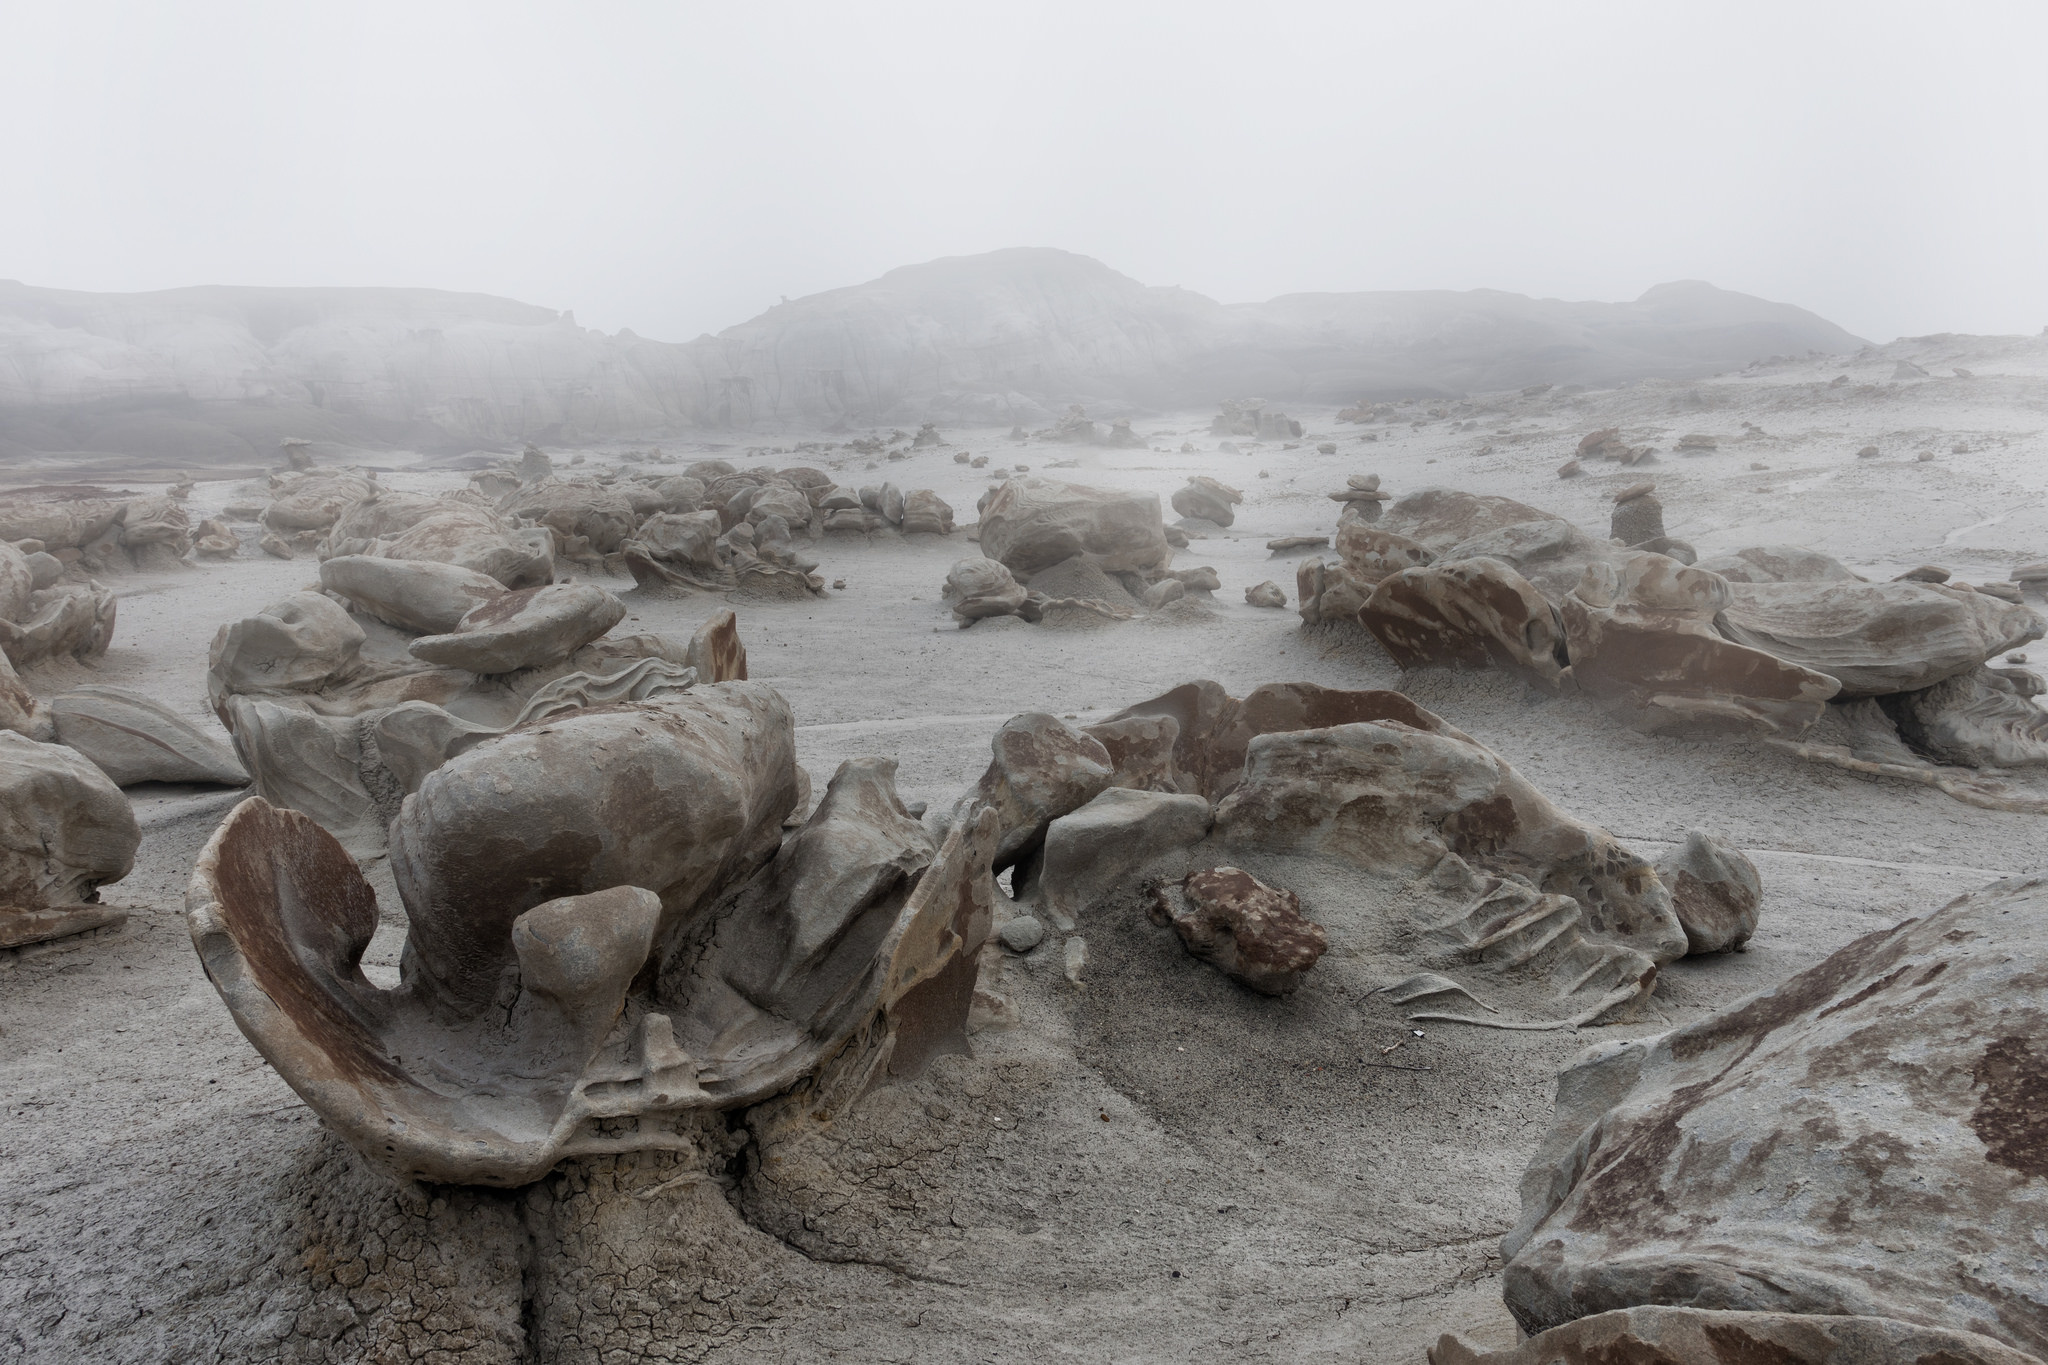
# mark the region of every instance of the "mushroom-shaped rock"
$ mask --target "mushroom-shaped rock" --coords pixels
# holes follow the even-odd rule
[[[395,628],[406,631],[439,634],[453,631],[470,611],[505,594],[507,588],[489,575],[451,564],[420,560],[401,560],[362,555],[349,555],[326,559],[319,570],[323,588],[347,598],[361,610]]]
[[[1171,506],[1183,517],[1203,519],[1220,526],[1230,526],[1235,520],[1235,506],[1243,502],[1243,492],[1208,476],[1198,475],[1190,478],[1187,485],[1172,495]]]
[[[991,559],[974,558],[957,561],[948,572],[944,595],[951,601],[953,613],[965,623],[987,617],[1020,614],[1030,595],[1003,564]]]
[[[1998,881],[1939,910],[1858,939],[1812,967],[1708,1017],[1649,1038],[1611,1043],[1589,1052],[1560,1076],[1554,1121],[1522,1180],[1522,1216],[1503,1242],[1505,1302],[1525,1332],[1540,1333],[1591,1314],[1662,1303],[1697,1309],[1894,1317],[1933,1328],[1986,1335],[2011,1348],[2040,1354],[2048,1339],[2037,1230],[2048,1223],[2048,1144],[2043,1144],[2043,1019],[2048,1017],[2048,888],[2038,879]]]
[[[1173,927],[1190,953],[1250,988],[1266,995],[1291,995],[1330,945],[1324,928],[1301,915],[1299,897],[1292,891],[1270,887],[1238,867],[1220,866],[1192,873],[1178,883],[1164,883],[1158,887],[1152,912],[1155,921]]]
[[[1685,842],[1656,861],[1659,878],[1671,893],[1674,909],[1687,937],[1689,954],[1697,955],[1740,949],[1755,932],[1763,888],[1755,865],[1741,851],[1697,829],[1689,831]]]
[[[140,831],[128,802],[109,777],[79,753],[65,746],[41,743],[11,731],[0,731],[0,947],[12,947],[116,924],[126,915],[98,904],[98,888],[128,875],[140,842]]]
[[[143,782],[208,783],[242,787],[250,778],[232,752],[192,723],[151,698],[119,687],[91,685],[68,690],[48,706],[58,742],[85,755],[121,788]]]
[[[928,1056],[963,1044],[979,953],[992,915],[995,814],[981,809],[934,842],[898,799],[886,759],[845,764],[812,818],[785,839],[780,830],[798,794],[789,709],[770,688],[735,682],[683,696],[566,715],[486,742],[439,768],[403,807],[392,862],[408,920],[405,986],[381,991],[361,974],[360,957],[379,921],[375,897],[342,847],[307,817],[252,799],[235,810],[201,855],[187,899],[188,922],[208,973],[246,1034],[323,1120],[368,1159],[420,1180],[512,1186],[529,1184],[570,1153],[619,1153],[673,1144],[678,1116],[755,1104],[788,1089],[853,1043],[879,1072],[912,1076]]]
[[[471,609],[451,633],[421,637],[408,645],[413,656],[429,663],[487,675],[504,674],[563,660],[619,623],[627,612],[617,596],[589,584],[562,584],[509,592]]]
[[[1735,584],[1715,623],[1724,637],[1838,680],[1843,697],[1876,696],[1920,689],[1972,670],[1996,656],[2042,636],[2048,625],[2033,609],[1979,593],[1927,583],[1828,581]]]
[[[1157,497],[1100,489],[1035,478],[1012,478],[995,491],[981,510],[980,535],[983,552],[1024,578],[1078,555],[1104,571],[1146,573],[1165,568],[1171,558]]]
[[[1563,669],[1563,628],[1551,603],[1527,580],[1499,560],[1483,558],[1456,560],[1395,573],[1379,583],[1357,617],[1403,669],[1437,666],[1472,668],[1500,667],[1517,671],[1548,687],[1557,688]]]

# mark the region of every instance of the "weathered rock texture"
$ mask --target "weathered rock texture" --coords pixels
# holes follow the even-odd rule
[[[1597,1314],[1548,1330],[1516,1346],[1496,1351],[1478,1351],[1447,1334],[1428,1353],[1429,1365],[2037,1365],[2039,1358],[1976,1334],[1869,1316],[1816,1316],[1793,1313],[1712,1311],[1674,1307],[1640,1307]]]
[[[98,905],[98,888],[128,875],[142,836],[128,803],[111,779],[80,754],[63,746],[39,743],[11,731],[0,731],[0,947],[10,947],[118,923],[126,915]]]
[[[193,875],[186,909],[201,960],[247,1036],[322,1117],[366,1157],[402,1174],[449,1183],[525,1185],[563,1159],[674,1146],[703,1113],[757,1102],[794,1084],[861,1034],[882,1039],[887,1069],[908,1073],[962,1036],[992,905],[996,815],[972,810],[937,843],[901,806],[886,759],[844,763],[813,815],[785,838],[782,825],[800,797],[789,710],[761,684],[723,683],[655,701],[574,711],[480,745],[438,767],[406,801],[395,825],[391,862],[408,914],[405,985],[387,992],[364,979],[359,960],[378,922],[375,897],[340,844],[309,818],[253,798],[236,809],[207,846]]]
[[[1161,884],[1154,903],[1154,921],[1172,926],[1190,952],[1252,989],[1268,995],[1290,995],[1330,945],[1324,929],[1301,915],[1299,897],[1290,891],[1267,886],[1239,868],[1223,866],[1192,873],[1177,883]]]
[[[2036,1233],[2048,1220],[2048,1050],[2048,888],[2036,880],[1999,882],[1931,914],[1861,938],[1809,970],[1718,1014],[1660,1036],[1598,1047],[1560,1077],[1555,1123],[1524,1176],[1522,1219],[1504,1241],[1506,1302],[1526,1331],[1540,1332],[1588,1315],[1655,1303],[1704,1309],[1886,1317],[1985,1337],[2038,1356],[2048,1353],[2048,1252]]]

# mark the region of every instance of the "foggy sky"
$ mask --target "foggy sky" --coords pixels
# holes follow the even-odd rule
[[[489,292],[574,311],[582,324],[678,341],[740,322],[772,304],[931,258],[1020,245],[1066,247],[1153,284],[1178,284],[1233,303],[1292,291],[1492,287],[1541,296],[1618,300],[1684,277],[1801,304],[1874,341],[1941,330],[2036,333],[2048,320],[2048,5],[2029,3],[1371,4],[580,4],[118,5],[0,0],[0,276],[53,287],[129,291],[205,283],[414,285]]]

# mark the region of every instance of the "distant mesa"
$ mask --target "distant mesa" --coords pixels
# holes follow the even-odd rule
[[[1739,367],[1760,355],[1851,352],[1864,343],[1813,313],[1692,281],[1658,285],[1630,304],[1563,302],[1488,290],[1291,294],[1262,303],[1226,305],[1180,288],[1147,286],[1086,257],[1054,249],[1018,248],[903,267],[866,283],[785,302],[714,337],[670,343],[579,328],[572,314],[495,297],[423,289],[199,287],[140,294],[92,294],[0,281],[0,461],[117,470],[258,468],[274,462],[281,441],[452,454],[533,440],[550,444],[758,426],[938,422],[1044,426],[1077,401],[1104,420],[1144,409],[1209,405],[1253,392],[1281,405],[1492,390],[1540,384],[1612,385],[1647,377],[1687,378]]]

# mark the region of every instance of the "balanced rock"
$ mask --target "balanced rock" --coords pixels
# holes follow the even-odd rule
[[[1243,502],[1244,496],[1242,492],[1208,476],[1197,475],[1190,478],[1187,485],[1173,494],[1171,501],[1174,510],[1184,517],[1202,519],[1227,528],[1235,519],[1234,506]]]

